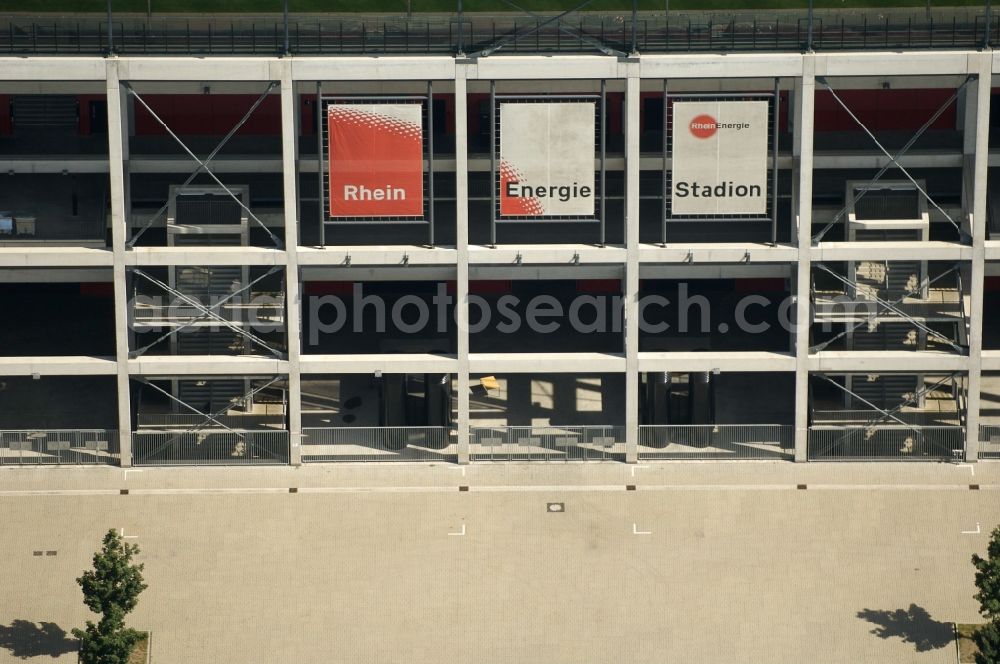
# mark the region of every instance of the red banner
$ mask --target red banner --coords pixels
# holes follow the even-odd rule
[[[330,218],[397,216],[423,217],[423,160],[422,105],[414,103],[402,104],[332,104],[328,106],[329,210]]]

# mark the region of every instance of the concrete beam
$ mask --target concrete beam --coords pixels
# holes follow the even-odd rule
[[[300,358],[301,374],[374,374],[377,370],[385,374],[418,373],[456,373],[458,369],[458,360],[456,355],[441,355],[426,353],[401,353],[397,354],[351,354],[337,355],[303,354]]]
[[[449,56],[419,56],[326,57],[294,56],[290,58],[293,79],[297,81],[356,81],[360,82],[381,81],[401,81],[454,80],[456,73],[456,59]]]
[[[250,56],[206,58],[202,57],[180,56],[182,57],[119,57],[119,76],[122,81],[197,81],[201,82],[224,81],[268,81],[280,79],[280,68],[282,58]]]
[[[567,352],[565,353],[470,353],[470,372],[475,373],[564,373],[570,374],[593,373],[623,373],[627,368],[624,354],[580,352]]]
[[[507,245],[498,245],[495,249],[479,245],[469,246],[469,260],[471,265],[498,265],[507,266],[530,265],[622,264],[625,260],[627,254],[622,247],[597,247],[592,245],[572,244],[563,245],[521,245],[514,247]]]
[[[151,377],[202,376],[270,376],[287,374],[289,364],[285,361],[263,356],[236,355],[232,356],[208,355],[161,356],[147,355],[134,359],[128,359],[127,364],[129,375]]]
[[[978,73],[978,64],[969,58],[977,53],[969,50],[941,51],[917,50],[899,51],[859,52],[827,53],[815,55],[815,75],[827,77],[844,76],[868,76],[872,77],[909,76],[920,77],[941,76]]]
[[[954,242],[928,241],[873,241],[869,242],[823,242],[810,248],[810,257],[813,262],[836,261],[858,261],[933,260],[952,261],[971,260],[973,251],[972,247]]]
[[[807,364],[809,371],[820,371],[830,373],[877,373],[881,372],[910,373],[952,372],[968,370],[968,357],[934,351],[904,351],[880,350],[878,351],[825,351],[809,356]]]
[[[114,256],[111,249],[82,247],[34,247],[4,246],[0,249],[0,268],[37,268],[60,267],[112,267],[114,263]]]
[[[693,79],[716,78],[756,78],[791,77],[800,76],[802,69],[802,55],[797,53],[727,53],[722,56],[715,54],[684,54],[672,55],[644,54],[639,57],[639,75],[644,78]]]
[[[722,372],[778,372],[795,371],[796,359],[794,354],[762,351],[740,352],[714,352],[640,352],[637,357],[640,372],[676,371],[687,372],[720,370]]]
[[[183,266],[187,265],[202,266],[221,266],[238,265],[269,266],[284,265],[286,261],[286,251],[271,248],[234,246],[228,247],[197,247],[185,246],[183,247],[135,247],[125,252],[125,266]]]
[[[650,244],[639,245],[638,252],[640,263],[671,263],[693,265],[708,263],[755,264],[762,263],[786,263],[794,261],[797,256],[797,249],[790,245],[771,246],[764,243],[688,243],[684,244],[669,244],[664,247]]]
[[[30,376],[34,374],[41,376],[113,376],[117,374],[117,364],[114,357],[72,356],[32,357],[18,357],[0,357],[0,376]]]
[[[298,263],[303,266],[431,266],[454,265],[457,261],[457,253],[455,249],[442,247],[429,248],[398,245],[400,246],[328,246],[323,248],[313,247],[299,247],[297,253]]]
[[[106,62],[104,57],[14,57],[0,57],[0,81],[26,81],[30,82],[53,81],[67,82],[76,81],[106,81]]]

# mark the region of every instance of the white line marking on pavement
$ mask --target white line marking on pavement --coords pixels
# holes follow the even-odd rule
[[[959,464],[955,467],[961,468],[963,467],[967,467],[970,469],[972,477],[973,476],[975,476],[975,468],[973,464]]]
[[[637,528],[637,524],[633,522],[633,534],[636,535],[650,535],[652,531],[639,531]]]
[[[466,475],[466,467],[464,466],[457,466],[451,465],[453,466],[445,466],[443,467],[461,470],[462,476],[465,477]]]
[[[981,532],[981,527],[979,522],[977,522],[977,527],[975,531],[961,531],[962,534],[980,534]]]
[[[447,534],[450,536],[464,536],[466,533],[466,528],[465,524],[462,524],[460,532],[448,532]]]
[[[121,535],[124,539],[135,539],[139,537],[138,535],[125,535],[124,527],[120,529]]]
[[[638,468],[648,468],[648,466],[644,465],[632,465],[631,468],[631,476],[635,478],[635,470]]]
[[[126,482],[128,479],[128,473],[133,472],[144,472],[143,470],[139,469],[123,469],[124,479]]]

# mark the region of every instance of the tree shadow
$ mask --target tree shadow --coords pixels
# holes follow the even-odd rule
[[[0,649],[7,649],[13,657],[23,659],[46,656],[54,658],[64,654],[76,651],[78,647],[78,641],[55,623],[47,622],[36,623],[20,619],[15,619],[8,625],[0,624]]]
[[[924,652],[944,647],[952,644],[954,637],[953,627],[951,623],[935,621],[924,608],[911,603],[908,609],[898,609],[893,611],[866,609],[858,612],[857,616],[877,626],[870,633],[885,639],[898,637],[905,643],[912,643],[918,652]]]

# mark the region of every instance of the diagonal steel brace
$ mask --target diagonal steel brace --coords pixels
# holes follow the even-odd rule
[[[204,164],[198,166],[181,185],[182,187],[191,183],[195,178],[213,159],[223,148],[235,134],[249,119],[276,86],[276,82],[272,81],[241,119],[222,139],[204,161]],[[126,243],[126,247],[133,247],[138,240],[169,208],[169,199],[153,216],[146,225],[142,228]]]
[[[135,268],[134,272],[200,311],[200,315],[178,327],[174,328],[144,347],[129,354],[133,357],[138,357],[145,353],[148,349],[163,340],[191,326],[196,322],[205,318],[211,318],[254,342],[259,344],[276,356],[281,356],[281,352],[271,348],[268,344],[252,333],[236,325],[217,314],[214,310],[240,294],[247,291],[260,281],[280,270],[281,266],[275,266],[246,285],[226,296],[211,306],[207,307],[198,301],[144,272]]]
[[[891,303],[876,296],[871,295],[875,302],[883,306],[890,311],[897,314],[922,331],[933,336],[940,336],[937,332],[926,326],[904,312]],[[821,263],[816,265],[817,269],[822,270],[839,280],[846,285],[857,287],[857,284],[831,270]],[[947,340],[947,343],[960,354],[965,355],[965,349],[955,343],[951,340]]]
[[[202,423],[179,433],[159,446],[154,452],[159,451],[186,434],[197,433],[210,423],[213,422],[242,439],[243,434],[232,429],[224,424],[216,418],[222,415],[229,407],[225,407],[211,414],[206,414],[151,382],[143,379],[141,382],[163,394],[173,401],[205,418]],[[278,381],[280,377],[275,376],[269,382],[242,395],[242,400],[251,397]]]
[[[812,353],[823,350],[832,343],[845,336],[850,332],[870,322],[876,317],[890,309],[884,306],[880,305],[874,313],[869,314],[866,318],[821,344],[809,348],[809,352]],[[926,279],[921,282],[919,290],[929,286],[953,272],[957,272],[959,268],[957,264],[946,270],[932,279]],[[899,304],[915,291],[910,291],[901,297],[891,302],[892,306]]]
[[[926,199],[957,229],[962,237],[966,236],[960,225],[955,222],[919,184],[897,160],[915,141],[916,137],[910,141],[901,153],[895,157],[887,151],[874,135],[860,120],[842,100],[824,78],[817,78],[817,81],[827,89],[838,103],[852,119],[871,139],[879,149],[890,161],[883,173],[889,165],[894,164]],[[939,109],[937,115],[943,112],[957,96],[959,91],[971,80],[967,79],[956,91],[946,104]],[[935,118],[925,124],[925,128],[930,125]],[[824,229],[821,234],[828,230]]]
[[[283,244],[250,209],[240,198],[225,185],[203,161],[199,159],[173,131],[155,112],[135,90],[127,83],[122,84],[140,103],[196,163],[250,216],[270,237],[276,247],[282,248]]]

